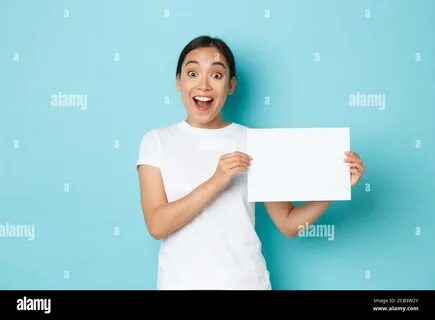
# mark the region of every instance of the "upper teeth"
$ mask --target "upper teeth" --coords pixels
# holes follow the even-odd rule
[[[213,98],[202,96],[198,96],[194,97],[194,99],[202,101],[211,101],[212,99]]]

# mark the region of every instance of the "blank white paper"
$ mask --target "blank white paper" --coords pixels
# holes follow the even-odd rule
[[[346,157],[344,152],[350,150],[350,128],[263,128],[261,129],[247,129],[247,146],[246,151],[253,159],[247,173],[248,201],[253,202],[276,201],[311,201],[334,200],[351,200],[351,191],[349,165],[343,161]]]

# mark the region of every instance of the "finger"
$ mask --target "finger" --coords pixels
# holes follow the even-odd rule
[[[248,170],[248,168],[246,167],[235,167],[228,171],[230,172],[229,173],[232,175],[238,172],[244,172]]]
[[[220,156],[221,160],[222,159],[236,155],[237,155],[237,151],[229,153],[227,153]]]
[[[220,156],[220,159],[225,159],[230,157],[234,154],[232,153],[226,153],[228,154],[224,154]]]
[[[353,168],[349,169],[349,171],[350,173],[355,175],[360,176],[361,174],[356,168]]]
[[[240,166],[246,166],[246,167],[250,165],[250,161],[243,158],[238,158],[234,159],[229,159],[225,162],[224,167],[227,169],[225,170],[229,170],[235,167]]]
[[[238,153],[234,152],[236,153],[227,154],[229,155],[225,157],[220,159],[226,160],[239,159],[246,159],[244,160],[249,161],[253,159],[246,154],[242,153]]]
[[[353,153],[345,153],[346,155],[346,159],[356,159],[361,160],[361,159],[357,154],[352,152]]]
[[[352,166],[357,166],[355,165],[363,166],[362,162],[356,161],[351,161],[347,163],[349,164],[347,165]]]
[[[355,157],[359,158],[359,155],[356,153],[350,150],[349,151],[345,151],[344,153],[349,156],[357,156]]]
[[[249,155],[243,152],[239,151],[235,151],[233,154],[239,155],[245,157],[249,159],[251,159],[253,158]]]
[[[353,173],[357,174],[361,176],[363,173],[365,169],[364,168],[352,167],[354,168],[349,168],[349,171]]]
[[[221,158],[226,158],[230,157],[245,154],[239,151],[233,151],[235,152],[228,153],[221,156]]]
[[[355,165],[357,166],[356,167],[361,173],[365,171],[365,167],[361,162],[361,164],[359,163]]]
[[[233,158],[229,158],[224,160],[224,161],[227,165],[233,163],[244,163],[249,164],[252,162],[248,159],[243,157],[235,157]]]
[[[362,161],[359,157],[353,156],[347,156],[344,160],[344,162],[355,162],[362,163]]]
[[[353,162],[349,164],[349,167],[352,168],[357,168],[357,169],[362,171],[364,168],[364,167],[361,163],[355,162]]]
[[[244,171],[248,170],[249,166],[244,164],[239,165],[235,164],[233,164],[233,165],[227,168],[226,171],[226,172],[230,172],[230,173],[234,171]]]

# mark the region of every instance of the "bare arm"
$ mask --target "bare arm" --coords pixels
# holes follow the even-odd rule
[[[160,169],[156,167],[148,165],[141,165],[138,167],[140,182],[140,188],[142,209],[149,232],[156,239],[160,239],[166,237],[179,229],[185,225],[198,215],[217,195],[221,193],[230,182],[234,175],[240,172],[244,172],[248,169],[250,162],[247,155],[241,152],[237,151],[232,153],[222,155],[219,160],[215,173],[209,178],[185,196],[172,202],[168,203],[161,174]]]
[[[298,234],[298,226],[305,226],[305,223],[312,224],[324,213],[332,201],[310,201],[296,207],[290,202],[264,202],[265,207],[275,225],[285,236],[292,237]]]
[[[139,165],[139,172],[142,208],[147,226],[150,233],[155,239],[160,239],[169,235],[185,225],[198,215],[210,201],[212,201],[222,190],[211,178],[205,181],[185,196],[172,202],[168,203],[160,171],[158,168],[146,165]]]

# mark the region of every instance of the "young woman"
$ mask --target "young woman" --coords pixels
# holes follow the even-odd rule
[[[246,126],[225,121],[221,115],[227,96],[233,94],[236,83],[236,68],[232,52],[222,40],[201,35],[189,42],[180,54],[176,72],[176,87],[179,92],[187,112],[187,119],[167,127],[149,130],[141,140],[137,165],[139,174],[142,208],[148,230],[155,239],[162,239],[159,253],[157,289],[248,289],[271,290],[271,285],[265,260],[261,250],[261,242],[255,231],[255,203],[247,202],[247,171],[253,159],[245,152]],[[331,201],[315,201],[295,207],[291,202],[265,202],[265,208],[276,226],[286,236],[291,237],[297,234],[299,225],[315,222],[327,208]],[[357,183],[365,169],[359,156],[351,152],[346,152],[345,162],[349,162],[352,186]]]

